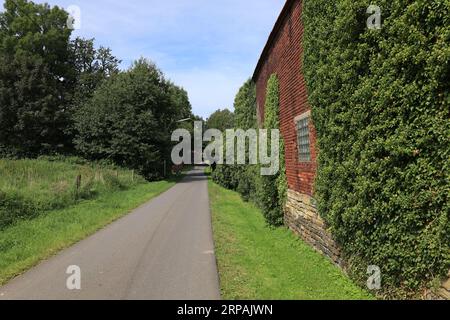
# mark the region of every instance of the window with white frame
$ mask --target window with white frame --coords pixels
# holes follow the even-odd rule
[[[300,162],[311,162],[310,143],[310,130],[309,126],[310,118],[310,112],[307,112],[294,119],[295,120],[297,135],[298,156]]]

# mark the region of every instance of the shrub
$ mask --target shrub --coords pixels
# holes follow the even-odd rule
[[[237,191],[241,194],[242,198],[247,201],[251,200],[262,209],[266,221],[269,225],[278,226],[283,224],[284,206],[286,198],[287,186],[285,171],[284,146],[283,139],[280,139],[280,169],[278,174],[271,176],[261,176],[260,171],[261,167],[258,165],[219,165],[212,174],[213,181],[226,188]],[[235,128],[245,130],[257,128],[256,111],[256,92],[254,83],[249,79],[240,89],[236,96],[234,105],[235,109]],[[268,81],[266,99],[264,129],[279,129],[279,87],[278,80],[276,75],[272,75]],[[246,150],[246,161],[249,162],[248,150]]]
[[[254,83],[249,78],[239,90],[235,98],[234,106],[235,110],[235,127],[244,130],[253,129],[257,128],[256,109],[256,89]],[[238,183],[237,190],[245,201],[251,200],[257,203],[256,188],[256,181],[258,174],[256,165],[248,165],[237,166],[236,171],[237,169]],[[249,159],[248,150],[246,150],[246,160],[248,164]]]
[[[216,169],[212,172],[212,177],[213,181],[222,186],[225,188],[232,190],[237,190],[238,184],[239,183],[237,173],[237,169],[235,165],[228,165],[224,164],[226,165],[217,165]]]
[[[287,188],[286,184],[285,171],[284,145],[281,137],[280,136],[280,170],[276,175],[268,176],[261,176],[257,179],[261,180],[256,184],[260,205],[266,220],[271,225],[278,226],[283,224],[284,216],[284,204]],[[279,84],[277,76],[274,73],[269,79],[267,85],[266,99],[264,109],[264,129],[269,129],[269,142],[270,140],[270,129],[279,129]]]
[[[382,8],[382,29],[370,31],[366,26],[368,1],[354,0],[304,0],[304,69],[313,119],[316,126],[319,152],[316,191],[319,212],[325,218],[348,260],[351,273],[358,280],[366,279],[367,265],[378,265],[382,270],[383,293],[389,296],[403,295],[426,287],[435,276],[445,275],[450,267],[449,170],[450,147],[449,95],[450,73],[450,6],[448,1],[436,0],[422,1],[382,0],[377,3]]]
[[[23,196],[16,192],[5,192],[0,190],[0,230],[20,219],[29,219],[35,217],[39,214],[39,207],[33,204],[32,201],[25,199]]]

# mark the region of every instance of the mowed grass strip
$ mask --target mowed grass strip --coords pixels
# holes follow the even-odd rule
[[[160,182],[142,183],[130,189],[103,194],[94,200],[87,200],[67,208],[46,212],[34,219],[21,221],[5,229],[0,232],[0,285],[4,284],[12,278],[22,273],[35,265],[42,260],[51,256],[61,250],[87,237],[112,222],[125,215],[135,208],[172,187],[177,182],[173,181],[158,181]]]
[[[212,213],[214,235],[219,272],[222,298],[229,300],[238,299],[266,299],[270,300],[283,299],[291,299],[314,300],[319,299],[336,300],[359,299],[374,299],[371,295],[354,284],[342,271],[321,255],[304,243],[290,231],[285,228],[271,228],[267,226],[261,213],[253,204],[244,202],[238,193],[224,189],[209,180],[209,191]]]

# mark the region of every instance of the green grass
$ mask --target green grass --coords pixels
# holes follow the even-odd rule
[[[104,194],[132,188],[140,184],[145,183],[144,179],[132,171],[98,163],[91,163],[81,159],[60,157],[56,159],[48,158],[29,160],[18,160],[0,159],[0,230],[11,225],[20,220],[35,218],[43,212],[56,209],[61,209],[77,203],[81,200],[95,198]],[[77,176],[81,176],[81,184],[77,189],[76,180]]]
[[[128,185],[126,189],[99,193],[94,199],[82,200],[65,208],[41,212],[36,218],[17,221],[13,224],[0,231],[0,285],[4,284],[9,280],[27,270],[42,260],[79,241],[94,233],[106,225],[125,215],[135,208],[172,187],[177,182],[173,181],[147,182],[141,181],[132,185]],[[54,177],[59,177],[65,173],[55,173]],[[66,173],[70,179],[70,173]],[[63,165],[61,170],[65,169]]]
[[[336,300],[359,299],[374,299],[371,295],[353,284],[343,272],[324,257],[312,249],[286,228],[273,228],[267,227],[261,213],[253,204],[242,201],[238,193],[227,190],[209,180],[209,191],[211,204],[214,234],[220,279],[222,297],[227,300],[240,299],[299,299],[303,300],[330,299]]]

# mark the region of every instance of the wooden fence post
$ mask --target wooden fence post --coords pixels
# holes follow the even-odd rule
[[[78,175],[76,179],[76,188],[77,194],[81,186],[81,175]]]

